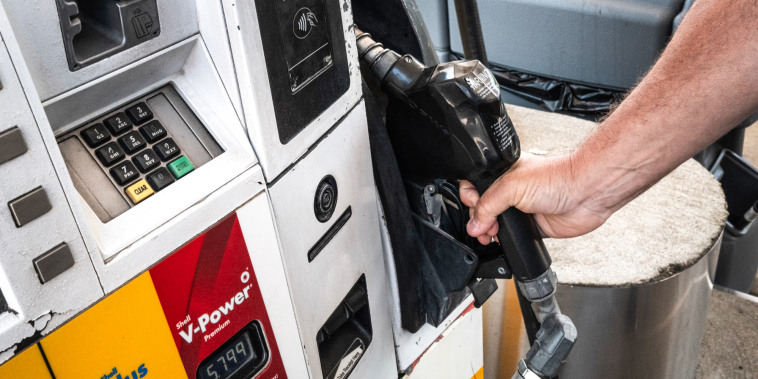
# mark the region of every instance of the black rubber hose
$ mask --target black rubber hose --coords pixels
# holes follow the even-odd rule
[[[464,55],[466,59],[476,59],[486,66],[489,67],[482,30],[479,14],[477,0],[455,0],[455,6],[460,33],[464,51]]]

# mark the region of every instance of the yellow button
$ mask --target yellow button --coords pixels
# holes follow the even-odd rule
[[[144,178],[126,189],[125,191],[133,203],[136,204],[140,202],[154,193],[153,189],[150,186]]]

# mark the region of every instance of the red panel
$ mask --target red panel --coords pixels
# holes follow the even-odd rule
[[[262,325],[270,354],[269,362],[259,376],[286,378],[282,362],[249,255],[236,215],[232,215],[150,270],[153,281],[179,353],[189,377],[194,379],[200,362],[253,320],[258,320]]]

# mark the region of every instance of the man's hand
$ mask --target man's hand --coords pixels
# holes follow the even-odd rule
[[[572,156],[545,158],[524,154],[510,170],[499,178],[481,197],[473,184],[465,180],[461,181],[460,194],[462,202],[470,208],[471,219],[467,226],[468,233],[486,245],[496,236],[498,229],[496,217],[507,209],[513,206],[526,213],[532,213],[545,236],[566,238],[586,234],[603,224],[613,211],[593,201],[586,195],[587,191],[576,179],[572,167]]]

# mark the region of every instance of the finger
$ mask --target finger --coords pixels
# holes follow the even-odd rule
[[[489,235],[484,235],[477,237],[478,242],[483,245],[487,245],[491,243],[492,239]]]
[[[481,235],[486,234],[493,228],[497,228],[496,217],[507,209],[512,205],[510,200],[513,196],[509,194],[510,189],[502,184],[504,182],[501,177],[479,198],[474,208],[474,212],[467,226],[467,232],[472,236],[477,237]]]
[[[490,236],[494,238],[497,238],[497,234],[499,230],[499,225],[496,221],[491,228],[487,231],[486,235]]]
[[[462,203],[468,207],[474,208],[479,199],[479,192],[471,182],[465,180],[461,180],[459,189],[459,193],[461,198]]]

